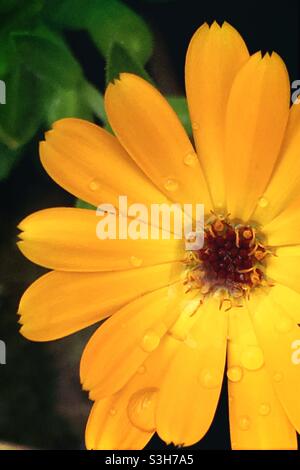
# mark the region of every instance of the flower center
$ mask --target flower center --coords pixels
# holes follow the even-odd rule
[[[265,272],[266,260],[268,255],[272,254],[260,241],[255,229],[249,225],[234,224],[226,217],[213,215],[205,226],[204,235],[204,244],[202,249],[188,252],[186,262],[188,269],[188,273],[186,281],[189,290],[196,288],[205,296],[211,293],[220,293],[220,309],[223,304],[228,302],[228,309],[234,306],[241,306],[242,299],[248,297],[251,291],[259,286],[271,285],[266,280]]]

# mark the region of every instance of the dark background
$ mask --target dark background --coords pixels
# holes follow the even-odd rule
[[[19,163],[6,181],[0,184],[0,338],[7,344],[7,365],[0,365],[0,441],[7,441],[36,448],[62,449],[83,447],[85,424],[90,405],[85,394],[81,391],[78,376],[78,363],[83,346],[93,329],[50,343],[31,343],[19,336],[16,313],[18,302],[23,291],[44,271],[29,262],[19,254],[15,246],[18,222],[31,212],[53,206],[70,206],[74,204],[74,199],[51,181],[39,164],[37,142],[42,137],[42,133],[29,145],[25,156]],[[126,2],[143,16],[150,25],[155,34],[155,51],[148,68],[162,92],[180,94],[184,93],[184,59],[189,40],[194,32],[203,22],[228,21],[240,31],[252,53],[260,49],[265,52],[274,50],[279,53],[287,64],[291,80],[300,79],[299,28],[299,14],[300,6],[298,1],[250,1],[180,0],[161,3],[130,0]],[[86,34],[73,31],[66,36],[72,50],[83,66],[87,78],[103,91],[104,87],[104,62]],[[213,425],[203,440],[194,447],[200,449],[230,449],[226,388],[224,388]],[[157,449],[164,447],[163,443],[155,436],[148,448]]]

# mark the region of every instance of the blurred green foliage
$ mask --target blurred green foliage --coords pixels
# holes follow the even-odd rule
[[[116,78],[123,72],[135,73],[152,82],[145,66],[153,53],[153,40],[151,31],[145,21],[123,1],[119,0],[0,0],[0,80],[4,80],[6,87],[6,104],[0,104],[0,180],[6,178],[13,167],[22,154],[26,145],[37,133],[40,128],[47,127],[55,120],[66,117],[77,117],[91,120],[100,119],[109,130],[105,114],[102,95],[85,77],[81,65],[70,49],[64,35],[69,30],[83,30],[87,32],[106,62],[106,83]],[[188,130],[189,126],[185,98],[171,98],[171,104]]]

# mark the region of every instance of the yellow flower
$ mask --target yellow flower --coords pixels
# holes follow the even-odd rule
[[[21,333],[30,340],[45,341],[59,338],[111,316],[93,335],[83,353],[80,372],[83,385],[94,402],[86,430],[87,447],[94,449],[142,449],[156,430],[163,441],[190,446],[203,437],[211,425],[219,399],[227,353],[227,369],[231,440],[233,449],[296,449],[296,431],[300,431],[300,281],[300,172],[299,157],[300,135],[300,106],[290,106],[290,85],[285,65],[277,54],[249,54],[245,44],[236,30],[226,23],[221,27],[215,23],[210,27],[204,24],[192,38],[186,58],[186,88],[197,154],[173,111],[157,90],[136,75],[124,74],[107,88],[105,99],[106,111],[115,136],[92,124],[78,119],[65,119],[55,123],[40,148],[42,164],[53,179],[72,194],[95,205],[106,201],[118,206],[118,195],[128,195],[128,203],[204,203],[206,212],[204,249],[186,253],[183,241],[174,238],[154,240],[99,240],[95,233],[95,211],[71,208],[55,208],[37,212],[22,221],[19,248],[31,261],[54,270],[39,279],[25,292],[20,303]]]

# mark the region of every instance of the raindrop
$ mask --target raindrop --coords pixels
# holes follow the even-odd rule
[[[135,267],[139,267],[141,266],[143,261],[142,260],[142,259],[135,256],[131,256],[130,259],[130,264]]]
[[[283,374],[280,372],[276,372],[273,377],[274,381],[278,383],[282,381],[283,379]]]
[[[173,192],[177,190],[179,185],[177,181],[173,179],[167,179],[164,185],[164,186],[167,191]]]
[[[203,369],[203,370],[200,375],[200,381],[201,385],[205,387],[205,388],[212,389],[216,388],[221,385],[222,379],[222,377],[217,370]]]
[[[142,349],[146,352],[151,352],[155,350],[158,346],[160,342],[160,338],[157,334],[156,332],[150,330],[146,332],[142,340]]]
[[[149,432],[153,432],[155,428],[155,408],[157,393],[157,388],[146,388],[139,390],[133,394],[129,400],[127,410],[129,419],[134,426],[139,429],[143,431]]]
[[[98,181],[96,180],[92,180],[89,184],[89,189],[92,191],[96,191],[98,190],[100,185]]]
[[[192,129],[196,131],[197,130],[199,130],[199,124],[197,122],[193,122],[192,125]]]
[[[116,408],[112,407],[109,412],[111,416],[115,416],[117,411],[116,412]]]
[[[259,347],[255,346],[250,346],[248,347],[243,352],[241,358],[242,365],[247,369],[250,370],[256,370],[262,367],[264,363],[264,358],[262,350]]]
[[[260,199],[259,197],[258,203],[259,207],[264,208],[266,208],[267,207],[269,203],[268,199],[264,198],[266,197],[261,197]]]
[[[269,404],[265,403],[264,403],[260,405],[259,410],[259,414],[263,416],[266,416],[270,414],[271,408]]]
[[[241,418],[240,416],[239,423],[239,427],[243,430],[248,430],[250,427],[250,418],[247,416],[242,416]]]
[[[196,166],[197,162],[198,162],[198,158],[196,153],[194,152],[190,152],[185,156],[183,160],[185,165],[192,167]]]
[[[227,375],[228,379],[232,382],[238,382],[242,379],[243,375],[243,371],[241,367],[237,366],[233,366],[227,370]]]

